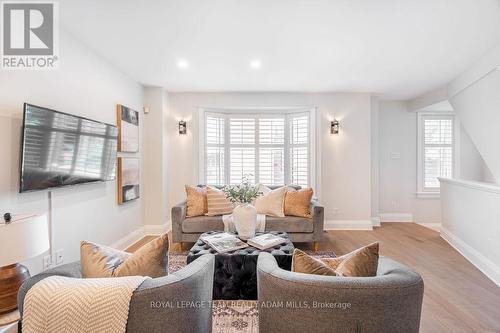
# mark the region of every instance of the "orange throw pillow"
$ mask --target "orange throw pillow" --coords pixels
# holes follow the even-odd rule
[[[335,270],[338,276],[353,277],[371,277],[376,276],[377,272],[379,255],[379,243],[376,242],[337,258],[341,260],[340,264],[337,266]]]
[[[187,196],[187,211],[186,216],[189,217],[201,216],[208,213],[207,192],[207,187],[200,187],[185,185],[186,192]]]
[[[148,276],[153,278],[165,276],[168,274],[167,259],[169,243],[167,234],[158,237],[144,245],[134,253],[129,253],[111,248],[106,246],[84,241],[81,242],[81,258],[82,274],[84,278],[99,278],[112,277],[135,276]]]
[[[292,262],[292,271],[295,272],[309,274],[331,276],[335,276],[337,275],[334,269],[331,268],[320,260],[313,257],[298,249],[295,249],[293,253]]]
[[[340,257],[332,258],[325,258],[317,259],[295,248],[292,259],[292,271],[302,273],[320,275],[351,277],[371,277],[376,276],[377,272],[379,255],[379,243],[376,242],[351,252]]]
[[[285,202],[284,206],[285,208],[285,215],[303,217],[310,218],[311,216],[310,206],[313,195],[313,188],[306,188],[299,190],[291,189],[289,188],[285,196]]]

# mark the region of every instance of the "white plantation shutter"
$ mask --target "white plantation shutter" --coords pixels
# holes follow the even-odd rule
[[[205,129],[206,145],[205,167],[206,173],[206,184],[211,185],[220,185],[225,183],[225,119],[223,116],[211,115],[207,115],[205,123],[206,125]]]
[[[256,120],[251,118],[230,118],[230,145],[238,145],[236,144],[244,145],[251,145],[255,144],[255,124]]]
[[[423,140],[423,190],[432,191],[438,190],[440,185],[438,177],[452,178],[453,174],[453,167],[454,159],[453,155],[454,143],[454,125],[453,116],[423,116],[421,125],[423,131],[421,140]]]
[[[284,145],[285,141],[284,135],[285,129],[285,120],[284,116],[279,117],[269,118],[259,118],[259,143],[264,145],[275,144],[280,145]]]
[[[244,176],[249,176],[249,180],[253,182],[255,181],[255,148],[250,147],[246,147],[236,148],[230,147],[230,163],[229,167],[230,173],[230,184],[233,185],[240,184],[242,181]]]
[[[290,141],[289,145],[290,155],[289,157],[290,161],[290,183],[304,187],[309,186],[309,118],[308,114],[290,115],[289,122],[289,131]]]
[[[252,175],[249,180],[269,185],[296,184],[309,187],[310,167],[309,155],[310,145],[309,113],[279,113],[261,114],[253,113],[245,114],[228,112],[214,114],[206,112],[205,123],[205,164],[204,174],[206,183],[212,185],[240,184],[245,175]]]
[[[259,170],[258,174],[260,182],[267,185],[284,185],[285,183],[285,116],[278,116],[280,117],[266,118],[259,118],[259,144],[258,148],[259,152]]]
[[[244,176],[252,175],[249,180],[255,181],[255,158],[256,154],[255,150],[256,132],[256,119],[248,117],[240,118],[229,117],[229,130],[230,134],[229,139],[229,170],[230,178],[229,183],[233,185],[241,183]]]

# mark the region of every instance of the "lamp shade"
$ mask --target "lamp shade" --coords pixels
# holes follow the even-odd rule
[[[17,263],[37,256],[49,250],[49,240],[47,216],[45,214],[41,215],[19,216],[14,216],[11,223],[7,224],[0,224],[0,267]]]

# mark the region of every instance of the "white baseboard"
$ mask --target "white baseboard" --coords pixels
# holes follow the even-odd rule
[[[371,221],[373,226],[376,227],[380,227],[381,225],[381,218],[379,217],[371,217]]]
[[[145,233],[144,232],[144,227],[139,227],[139,228],[130,233],[121,239],[109,245],[110,247],[121,250],[125,250],[126,249],[135,243],[139,240],[144,237]]]
[[[324,230],[373,230],[372,220],[325,220],[324,225]]]
[[[433,230],[439,232],[441,231],[441,223],[417,223],[417,224],[422,226]]]
[[[413,222],[413,215],[409,213],[383,213],[385,214],[380,214],[380,218],[381,222]]]
[[[127,235],[121,239],[113,243],[109,246],[116,249],[124,250],[126,249],[144,237],[148,235],[159,235],[167,232],[170,228],[170,224],[169,223],[162,225],[147,225],[140,227]]]
[[[469,261],[477,268],[482,272],[498,286],[500,287],[500,267],[487,258],[483,255],[467,244],[461,239],[455,235],[445,228],[441,226],[441,237],[446,241]]]
[[[145,225],[144,228],[144,234],[147,235],[159,235],[165,233],[169,230],[170,223],[166,223],[168,224],[160,225]]]

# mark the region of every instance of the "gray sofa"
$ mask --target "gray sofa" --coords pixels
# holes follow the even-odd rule
[[[315,199],[311,203],[311,218],[306,218],[291,216],[287,216],[282,218],[266,216],[266,231],[286,231],[293,242],[313,242],[313,248],[317,251],[317,246],[322,237],[324,226],[324,208]],[[222,216],[208,216],[186,217],[186,203],[185,201],[173,207],[171,212],[172,224],[172,241],[176,243],[189,242],[196,242],[201,234],[208,231],[224,230],[224,226],[222,220]]]
[[[353,278],[322,276],[290,272],[279,268],[273,256],[268,253],[261,253],[258,260],[257,271],[259,306],[259,333],[285,332],[289,333],[318,332],[395,332],[416,333],[419,329],[424,285],[421,276],[413,270],[386,257],[380,257],[377,277]]]
[[[145,280],[135,291],[132,296],[129,309],[129,314],[126,331],[128,333],[158,333],[177,332],[181,333],[202,332],[211,332],[212,326],[212,311],[211,306],[214,270],[214,256],[209,253],[199,258],[194,262],[176,272],[160,278]],[[75,262],[51,269],[32,277],[21,286],[18,295],[18,301],[21,318],[23,313],[23,302],[28,291],[34,284],[47,277],[54,275],[82,278],[80,262]],[[200,302],[201,307],[154,307],[150,304],[157,301],[172,301],[174,305],[178,302]],[[19,327],[23,326],[20,321]]]

